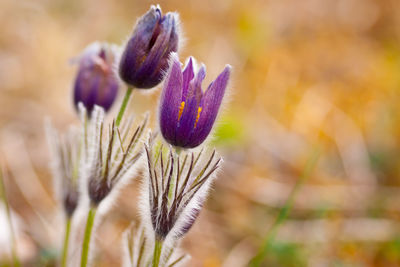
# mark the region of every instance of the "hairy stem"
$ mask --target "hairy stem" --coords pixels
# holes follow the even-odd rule
[[[116,126],[118,127],[120,124],[125,111],[131,95],[133,90],[133,87],[128,87],[126,92],[122,103],[116,120]]]
[[[86,267],[88,262],[89,250],[90,241],[93,228],[94,220],[96,212],[96,208],[91,207],[88,213],[88,214],[84,236],[84,238],[82,247],[81,262],[81,267]]]
[[[68,251],[69,241],[71,226],[71,218],[68,217],[66,220],[65,229],[65,234],[63,246],[62,251],[61,267],[66,267],[67,265],[67,261]]]
[[[157,239],[156,238],[155,243],[153,255],[153,260],[152,267],[158,267],[159,265],[161,254],[163,242]]]

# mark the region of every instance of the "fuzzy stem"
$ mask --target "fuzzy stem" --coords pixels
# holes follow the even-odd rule
[[[163,244],[161,240],[158,240],[156,237],[155,243],[153,255],[153,260],[152,267],[158,267],[159,265],[161,254]]]
[[[68,217],[66,220],[65,229],[65,234],[63,246],[62,253],[61,265],[62,267],[66,267],[67,265],[67,261],[68,251],[69,241],[71,226],[71,218]]]
[[[91,207],[88,213],[88,214],[84,236],[84,238],[82,247],[81,262],[81,267],[86,267],[88,262],[89,251],[89,247],[91,236],[91,235],[93,228],[94,220],[96,212],[96,208],[95,207]]]
[[[126,109],[128,103],[130,99],[130,97],[134,88],[132,87],[128,87],[126,92],[122,103],[116,120],[116,126],[118,127],[120,124],[124,113]]]
[[[3,180],[3,173],[1,167],[0,169],[0,195],[2,196],[6,211],[6,213],[10,230],[11,240],[11,250],[13,261],[13,263],[14,267],[19,267],[21,266],[16,250],[16,243],[15,234],[13,226],[12,221],[9,204],[7,199],[6,192]]]

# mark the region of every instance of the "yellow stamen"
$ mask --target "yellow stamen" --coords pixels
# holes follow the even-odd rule
[[[186,102],[182,101],[179,108],[178,121],[179,121],[182,115],[185,104],[185,103]]]
[[[197,123],[199,119],[201,111],[202,111],[202,107],[199,107],[198,110],[196,120],[194,126],[195,129],[197,124]]]

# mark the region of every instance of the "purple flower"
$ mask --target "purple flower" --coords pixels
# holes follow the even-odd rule
[[[163,136],[167,142],[175,146],[185,148],[192,148],[201,144],[208,136],[213,126],[225,92],[231,71],[231,67],[227,65],[220,75],[210,84],[205,92],[202,91],[201,85],[206,73],[204,64],[200,69],[195,76],[194,71],[192,58],[190,58],[188,63],[183,72],[181,70],[181,65],[175,52],[171,58],[170,69],[165,82],[160,103],[160,128]]]
[[[115,56],[113,48],[105,44],[94,43],[85,50],[79,60],[79,67],[74,86],[74,103],[77,109],[78,107],[78,103],[82,102],[90,115],[95,105],[101,106],[107,111],[112,105],[117,95],[119,85],[116,77],[112,69],[112,65],[114,64]]]
[[[164,72],[168,67],[168,63],[169,53],[178,51],[178,15],[170,12],[163,16],[159,7],[151,6],[150,10],[142,17],[138,21],[134,31],[126,46],[121,58],[119,66],[119,72],[121,79],[128,84],[138,88],[150,88],[154,87],[162,81]]]

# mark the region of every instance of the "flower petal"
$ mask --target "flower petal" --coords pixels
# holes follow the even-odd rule
[[[189,86],[190,81],[194,78],[193,60],[191,56],[183,72],[183,80],[182,101],[185,101],[187,94],[187,93]]]
[[[153,35],[153,32],[161,17],[160,11],[156,7],[152,6],[150,10],[143,16],[138,20],[136,27],[131,39],[127,43],[125,50],[121,58],[119,69],[120,75],[122,79],[130,83],[136,82],[136,74],[142,63],[140,60],[146,57],[148,45]]]
[[[202,109],[197,123],[196,128],[191,138],[190,142],[193,147],[197,146],[205,140],[209,134],[212,128],[218,113],[227,85],[230,75],[231,70],[231,66],[227,65],[223,71],[209,86],[203,97],[200,105]]]
[[[82,102],[90,115],[95,104],[103,107],[107,112],[115,100],[117,94],[119,85],[117,79],[111,69],[111,67],[114,62],[114,56],[113,52],[107,44],[100,44],[95,46],[91,45],[83,54],[80,59],[78,73],[75,80],[74,87],[74,101],[76,108],[79,102]]]
[[[197,105],[200,105],[201,97],[202,99],[203,94],[201,86],[203,80],[204,80],[206,73],[205,67],[206,66],[202,65],[197,74],[195,78],[191,81],[189,85],[189,89],[187,94],[187,98],[190,98],[194,95],[197,101]]]
[[[179,108],[181,103],[182,91],[181,91],[183,79],[181,69],[181,65],[179,61],[178,57],[176,53],[171,53],[170,62],[170,67],[162,92],[160,103],[160,115],[159,113],[160,127],[161,131],[165,139],[169,142],[174,142],[176,129],[177,129],[178,121]]]
[[[159,33],[156,40],[149,53],[140,67],[136,75],[138,79],[142,78],[144,80],[140,86],[142,88],[149,88],[154,86],[158,84],[162,79],[163,74],[165,70],[168,66],[168,56],[170,52],[177,50],[177,37],[175,43],[170,43],[172,35],[175,30],[175,17],[173,13],[168,13],[157,27],[159,27]]]
[[[182,147],[186,147],[187,144],[193,131],[197,115],[198,105],[196,98],[193,95],[191,98],[187,99],[180,119],[178,128],[176,132],[175,143],[174,145]]]
[[[105,77],[103,81],[104,85],[102,85],[104,89],[98,92],[96,104],[97,104],[103,107],[106,111],[110,109],[116,98],[118,92],[118,88],[119,86],[117,81],[115,77],[111,76],[107,77]],[[113,72],[112,75],[114,75]]]

